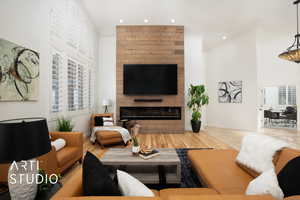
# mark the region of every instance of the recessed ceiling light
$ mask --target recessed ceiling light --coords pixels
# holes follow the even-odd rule
[[[148,19],[144,19],[144,23],[148,23],[150,21]]]
[[[223,37],[222,35],[222,40],[226,40],[227,38],[228,37],[224,35]]]
[[[122,23],[125,21],[122,19],[120,19],[119,22]]]
[[[177,21],[175,19],[171,19],[171,23],[175,24],[174,23]]]

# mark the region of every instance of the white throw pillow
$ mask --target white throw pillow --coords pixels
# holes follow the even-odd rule
[[[118,182],[121,193],[125,196],[132,196],[149,197],[153,197],[155,196],[152,191],[148,188],[142,183],[138,180],[127,173],[123,171],[117,170],[117,174]]]
[[[103,126],[113,126],[114,125],[113,122],[113,118],[109,117],[111,118],[103,117]]]
[[[275,198],[279,200],[282,200],[284,197],[284,195],[279,185],[276,174],[274,168],[263,173],[259,176],[250,182],[247,188],[246,193],[248,195],[263,195],[267,194],[271,195]]]
[[[55,147],[56,151],[58,151],[62,149],[64,146],[65,148],[66,142],[64,139],[60,138],[58,139],[54,140],[56,141],[51,142],[51,145]]]
[[[276,153],[278,151],[285,147],[289,146],[286,142],[279,140],[269,136],[257,134],[250,134],[252,135],[245,136],[242,141],[242,145],[239,153],[236,160],[239,163],[257,172],[257,173],[261,173],[274,167],[273,161],[273,157]]]

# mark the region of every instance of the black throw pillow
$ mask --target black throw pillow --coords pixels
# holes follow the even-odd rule
[[[296,195],[300,195],[300,157],[297,157],[289,161],[279,173],[277,176],[280,188],[282,189],[285,198],[291,196]]]
[[[97,116],[95,117],[94,118],[95,126],[103,126],[103,117]]]
[[[85,196],[121,196],[121,193],[119,189],[117,184],[114,182],[110,176],[109,170],[104,166],[98,158],[91,153],[87,152],[84,159],[83,164],[83,178],[82,176],[83,184],[83,192]]]

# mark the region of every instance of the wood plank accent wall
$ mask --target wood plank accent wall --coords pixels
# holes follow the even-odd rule
[[[149,106],[153,107],[166,106],[178,106],[182,108],[181,113],[181,120],[141,120],[137,122],[142,126],[141,133],[183,133],[184,131],[185,110],[184,93],[184,26],[117,26],[117,49],[116,78],[117,84],[116,93],[116,104],[117,112],[116,116],[119,121],[120,110],[118,109],[123,106]],[[123,94],[123,64],[178,64],[178,95],[143,96],[128,96]],[[135,98],[144,99],[155,99],[160,98],[164,100],[161,102],[134,102]]]

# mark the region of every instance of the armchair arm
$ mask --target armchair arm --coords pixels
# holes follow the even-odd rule
[[[59,174],[60,172],[56,154],[57,154],[55,149],[52,145],[52,147],[51,151],[46,154],[41,156],[37,158],[39,162],[39,168],[44,170],[46,174]]]
[[[83,147],[83,134],[80,132],[50,132],[51,138],[55,140],[56,139],[61,138],[66,140],[66,144],[67,146],[78,147]]]
[[[299,200],[300,199],[300,195],[294,195],[296,196],[292,196],[285,198],[283,199],[285,200]]]

